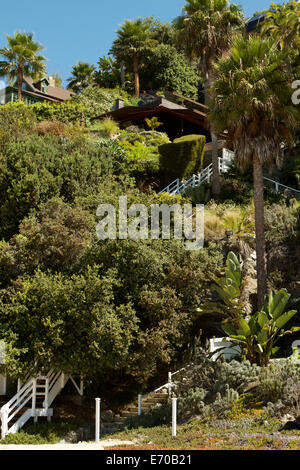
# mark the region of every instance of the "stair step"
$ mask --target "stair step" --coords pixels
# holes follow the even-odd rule
[[[151,397],[152,398],[168,398],[168,393],[162,392],[161,393],[157,392],[158,393],[152,393],[147,397],[146,398],[146,399]]]
[[[122,417],[132,417],[137,415],[137,412],[131,411],[125,411],[122,413]]]

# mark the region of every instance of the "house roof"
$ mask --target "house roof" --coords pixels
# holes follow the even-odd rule
[[[194,107],[191,109],[168,100],[162,97],[161,97],[152,104],[143,104],[139,106],[126,106],[93,118],[93,119],[103,119],[106,117],[110,117],[117,121],[121,122],[134,121],[158,114],[169,114],[193,123],[205,128],[207,127],[207,115],[205,107],[197,109]],[[199,106],[202,106],[199,102]]]
[[[32,78],[28,77],[24,77],[24,81],[28,84],[31,89],[29,92],[37,96],[43,96],[52,101],[64,101],[70,98],[76,94],[74,93],[69,91],[62,88],[57,87],[49,85],[47,85],[47,92],[45,93],[41,92],[36,86],[36,82],[33,81]],[[47,83],[49,83],[48,80]]]

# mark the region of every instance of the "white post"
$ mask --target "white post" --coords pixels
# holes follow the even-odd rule
[[[171,398],[172,388],[172,374],[170,371],[168,374],[168,386],[169,398]]]
[[[7,392],[7,377],[2,375],[0,375],[0,396],[5,396]]]
[[[36,396],[37,380],[35,379],[33,379],[32,397],[32,415],[34,418],[34,423],[37,423],[38,419],[37,415],[36,414]]]
[[[140,393],[138,396],[138,416],[141,416],[142,414],[142,396]]]
[[[6,436],[8,431],[8,422],[7,424],[8,418],[8,411],[5,407],[0,413],[1,423],[1,437],[3,440]]]
[[[83,396],[84,392],[84,385],[83,378],[84,377],[80,376],[80,395]]]
[[[100,415],[101,401],[100,397],[95,399],[96,403],[96,416],[95,433],[95,439],[96,443],[99,443],[100,439]]]
[[[49,378],[47,377],[45,381],[45,399],[43,405],[44,408],[48,409],[49,395]]]
[[[276,182],[275,186],[276,188],[276,194],[280,193],[279,192],[279,186],[277,182]]]
[[[172,437],[176,437],[177,433],[177,398],[172,398]]]

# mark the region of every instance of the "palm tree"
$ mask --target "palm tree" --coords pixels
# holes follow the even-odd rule
[[[277,42],[281,50],[289,49],[299,53],[300,39],[300,4],[294,0],[286,2],[282,5],[279,5],[272,3],[265,17],[265,20],[262,26],[261,32],[263,35],[270,36]]]
[[[14,36],[6,36],[8,43],[8,47],[0,48],[0,54],[6,59],[0,62],[0,76],[6,76],[11,83],[17,79],[18,93],[18,100],[22,102],[22,89],[23,77],[26,76],[36,79],[41,77],[45,72],[45,64],[44,66],[45,57],[39,54],[43,50],[43,46],[33,40],[33,34],[24,32],[16,32]]]
[[[124,60],[125,62],[132,61],[133,67],[135,87],[135,95],[139,98],[140,92],[139,69],[139,61],[141,54],[151,50],[155,46],[156,42],[152,37],[151,27],[152,23],[152,19],[148,18],[144,19],[140,18],[136,20],[126,20],[119,30],[116,31],[118,36],[113,43],[111,53],[120,61]]]
[[[210,118],[220,131],[228,130],[228,134],[235,151],[237,164],[243,169],[252,165],[253,169],[257,264],[258,298],[258,307],[262,307],[267,289],[267,277],[264,226],[264,206],[263,167],[267,166],[271,169],[274,163],[280,165],[283,157],[282,142],[292,140],[291,132],[297,125],[297,109],[292,104],[291,98],[293,91],[291,86],[292,76],[285,66],[285,55],[270,38],[263,39],[257,36],[246,38],[238,35],[233,41],[231,49],[227,56],[220,59],[215,66],[217,77],[214,84],[215,91]]]
[[[176,20],[175,23],[179,31],[179,40],[187,56],[191,59],[199,59],[200,73],[204,83],[205,103],[208,107],[212,98],[213,84],[215,77],[213,64],[229,47],[232,34],[245,25],[244,18],[240,7],[234,4],[230,4],[228,0],[186,0],[186,4],[183,9],[183,15]],[[213,154],[212,158],[213,168],[213,193],[215,197],[218,197],[220,190],[218,156],[218,141],[216,132],[211,122],[210,130],[213,148]]]
[[[72,76],[68,79],[67,89],[71,90],[76,93],[80,93],[84,88],[86,88],[94,82],[95,67],[86,62],[79,61],[76,65],[73,66],[71,72]]]

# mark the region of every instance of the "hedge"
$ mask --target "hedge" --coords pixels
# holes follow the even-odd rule
[[[205,136],[199,135],[189,135],[176,139],[170,144],[165,144],[159,147],[160,159],[160,166],[162,171],[175,178],[185,178],[190,176],[194,173],[201,171],[203,164],[204,153],[206,140]]]

